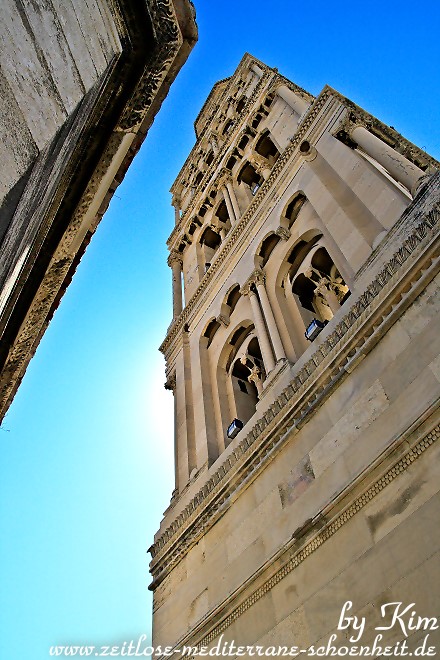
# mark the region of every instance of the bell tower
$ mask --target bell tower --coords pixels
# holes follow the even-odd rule
[[[216,84],[195,121],[196,143],[172,187],[175,226],[168,240],[173,286],[173,319],[161,348],[167,362],[167,387],[174,392],[176,488],[151,550],[154,598],[154,643],[212,647],[221,634],[238,644],[295,643],[298,629],[305,649],[338,625],[337,609],[355,597],[358,610],[383,591],[380,578],[372,577],[373,586],[356,588],[354,596],[342,589],[327,617],[318,617],[320,603],[331,599],[332,561],[347,576],[364,570],[361,558],[367,552],[380,563],[387,543],[398,536],[396,528],[385,524],[403,483],[392,470],[408,449],[434,431],[433,405],[440,391],[438,366],[434,368],[434,328],[428,298],[433,296],[435,270],[428,245],[434,238],[438,216],[438,162],[328,86],[316,98],[247,53],[232,76]],[[408,371],[433,387],[419,391],[416,402],[402,404],[409,392]],[[429,318],[419,334],[409,326],[414,300]],[[380,473],[389,470],[397,477],[376,502]],[[303,579],[310,573],[318,599],[310,606]],[[416,500],[411,520],[414,530],[422,525]],[[368,521],[375,516],[381,532],[378,536]],[[403,589],[393,600],[414,599]],[[418,550],[414,547],[412,567],[416,567]],[[351,505],[354,519],[343,517]],[[424,603],[424,588],[419,586],[419,600]],[[423,282],[414,278],[420,266]],[[418,360],[416,344],[425,358]]]

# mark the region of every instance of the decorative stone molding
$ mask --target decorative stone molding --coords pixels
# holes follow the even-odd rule
[[[145,66],[141,80],[137,85],[129,106],[125,109],[120,122],[120,130],[132,131],[142,123],[148,110],[156,99],[160,88],[183,41],[174,9],[173,0],[147,0],[149,11],[152,18],[157,40],[157,48],[152,61]]]
[[[349,111],[344,119],[338,126],[332,134],[350,147],[355,147],[356,143],[351,140],[351,135],[355,128],[360,127],[365,128],[392,148],[422,169],[428,168],[432,171],[439,168],[439,164],[436,160],[409,141],[391,127],[384,124],[355,104],[348,99],[339,95],[343,99],[344,103]]]
[[[172,524],[159,537],[150,549],[152,560],[151,566],[154,577],[153,589],[197,540],[200,533],[205,533],[227,506],[231,494],[226,486],[230,471],[234,471],[234,493],[253,470],[260,471],[266,457],[284,442],[286,430],[301,427],[337,383],[373,348],[377,341],[435,275],[440,266],[435,250],[439,251],[437,226],[440,219],[440,205],[436,205],[414,228],[403,243],[354,302],[333,330],[321,343],[300,370],[293,374],[292,380],[260,419]],[[249,280],[244,287],[248,288],[252,285]],[[440,184],[440,174],[436,178]]]

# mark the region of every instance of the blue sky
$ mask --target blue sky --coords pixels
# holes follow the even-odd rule
[[[164,365],[158,349],[171,318],[171,277],[166,262],[165,242],[174,225],[169,189],[194,142],[193,122],[215,81],[232,74],[246,50],[315,95],[328,83],[433,155],[440,158],[439,59],[438,37],[440,5],[433,0],[417,7],[414,2],[311,2],[200,0],[196,4],[200,39],[172,88],[142,148],[115,197],[29,367],[21,387],[0,430],[1,456],[0,483],[2,538],[0,548],[0,658],[6,660],[46,660],[50,645],[118,643],[150,632],[151,622],[147,550],[173,489],[172,395],[164,390]]]

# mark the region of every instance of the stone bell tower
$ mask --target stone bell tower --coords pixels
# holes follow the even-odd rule
[[[434,461],[438,431],[435,409],[440,391],[439,334],[435,326],[439,165],[434,159],[328,86],[316,98],[246,53],[234,74],[216,84],[195,121],[196,143],[172,187],[175,225],[168,242],[173,283],[173,319],[161,348],[167,363],[167,388],[173,391],[175,410],[175,490],[151,549],[154,598],[154,643],[213,647],[220,638],[241,645],[290,645],[306,649],[337,633],[336,647],[348,642],[336,629],[343,603],[351,600],[354,613],[369,612],[370,625],[362,641],[370,644],[383,602],[416,602],[420,616],[435,616],[429,594],[440,537],[427,520],[434,514],[439,481]],[[389,643],[401,642],[404,634],[394,629],[385,636]],[[414,630],[409,641],[416,648],[421,634]]]

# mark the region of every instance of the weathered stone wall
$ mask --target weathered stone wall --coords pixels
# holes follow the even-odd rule
[[[35,3],[26,3],[19,0],[6,0],[2,5],[2,19],[0,25],[0,156],[2,164],[2,178],[0,184],[0,242],[4,235],[21,194],[29,178],[32,167],[39,154],[48,147],[62,127],[73,114],[84,97],[100,79],[116,55],[121,52],[121,46],[114,21],[106,3],[92,0],[88,3],[52,0]]]
[[[108,0],[23,2],[19,0],[7,0],[2,6],[0,30],[0,98],[2,119],[0,123],[0,156],[3,164],[0,199],[0,421],[4,415],[24,374],[26,367],[106,209],[114,192],[123,179],[129,165],[139,149],[169,87],[198,37],[191,0]]]

